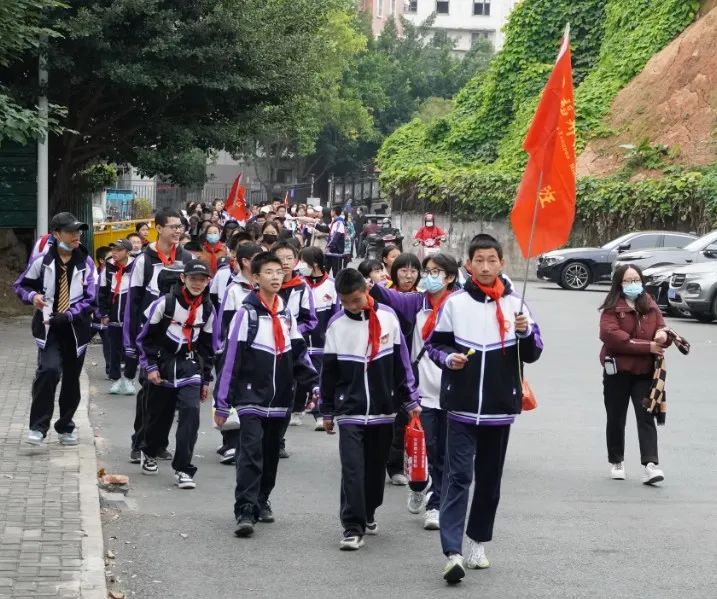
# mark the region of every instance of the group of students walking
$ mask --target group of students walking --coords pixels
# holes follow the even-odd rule
[[[425,510],[424,528],[439,531],[447,562],[442,575],[450,584],[462,580],[466,568],[488,568],[485,545],[492,537],[511,425],[522,408],[523,364],[537,361],[544,349],[539,326],[505,275],[502,244],[488,234],[475,235],[462,266],[446,253],[432,254],[416,265],[417,273],[399,273],[414,268],[415,257],[398,256],[392,286],[365,269],[341,268],[333,279],[328,275],[335,258],[316,247],[303,247],[290,236],[266,246],[237,226],[225,245],[222,260],[215,265],[196,258],[180,244],[188,222],[182,213],[164,208],[155,215],[157,239],[137,254],[127,240],[117,240],[99,278],[94,263],[78,240],[87,226],[66,212],[52,218],[51,235],[38,241],[27,268],[15,283],[19,297],[37,308],[32,327],[39,349],[28,442],[39,446],[49,431],[56,389],[61,377],[60,416],[55,425],[61,444],[76,444],[78,439],[72,418],[79,402],[79,376],[94,317],[106,328],[112,393],[135,393],[133,378],[140,372],[130,458],[147,475],[159,473],[159,460],[170,458],[177,487],[195,489],[197,468],[192,462],[202,403],[208,400],[213,385],[213,421],[222,434],[220,461],[235,464],[235,535],[252,536],[258,523],[274,522],[271,500],[288,425],[308,410],[315,416],[317,429],[339,434],[341,550],[358,550],[367,536],[378,534],[377,510],[383,502],[386,474],[392,452],[402,451],[402,435],[408,418],[420,417],[425,432],[430,480],[410,483],[407,508],[414,514]],[[614,430],[625,412],[616,399],[639,385],[625,377],[610,390],[608,442],[611,462],[622,461],[620,439]],[[645,458],[656,468],[656,439],[645,443]],[[618,351],[626,342],[613,331],[605,346]],[[167,450],[175,411],[178,415],[174,454]],[[330,229],[332,236],[344,235],[339,208]],[[342,238],[329,238],[329,247],[337,247]],[[469,490],[475,480],[475,490],[469,507]],[[632,353],[647,353],[642,345]]]

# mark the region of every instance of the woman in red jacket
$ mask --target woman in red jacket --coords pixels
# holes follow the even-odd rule
[[[653,416],[640,403],[649,394],[655,365],[655,356],[663,354],[668,342],[663,316],[655,302],[644,290],[644,279],[640,269],[633,265],[622,265],[615,270],[610,291],[601,307],[600,338],[603,343],[600,359],[604,367],[604,399],[607,415],[606,433],[608,456],[611,466],[611,479],[625,480],[624,459],[624,435],[628,405],[631,398],[635,411],[642,464],[644,467],[643,484],[653,484],[664,480],[664,474],[658,467],[657,431]]]

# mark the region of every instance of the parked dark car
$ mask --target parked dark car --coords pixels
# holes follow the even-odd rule
[[[548,252],[538,258],[537,276],[540,279],[553,281],[565,289],[584,290],[592,283],[610,280],[613,264],[623,252],[630,250],[648,249],[665,247],[665,242],[674,247],[678,244],[685,246],[697,238],[692,234],[669,231],[641,231],[624,235],[611,241],[599,248],[569,248]]]
[[[669,305],[668,294],[670,284],[670,280],[678,265],[668,265],[648,268],[643,271],[645,279],[645,289],[653,298],[659,307],[664,313],[677,316],[680,313]]]
[[[633,248],[628,252],[623,253],[616,262],[615,266],[621,263],[633,263],[645,270],[652,267],[672,265],[680,265],[704,262],[717,262],[717,229],[683,246],[655,248],[651,249],[642,249],[638,251],[631,251],[637,248]]]

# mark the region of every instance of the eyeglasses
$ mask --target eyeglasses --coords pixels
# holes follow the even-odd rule
[[[180,224],[175,224],[171,225],[165,225],[163,226],[173,231],[183,231],[184,229],[184,225]]]
[[[438,277],[442,274],[445,274],[445,270],[437,268],[432,268],[434,269],[426,269],[421,272],[422,277],[434,276],[432,277]]]
[[[642,283],[642,280],[638,278],[634,278],[632,279],[623,279],[622,283],[627,284]]]

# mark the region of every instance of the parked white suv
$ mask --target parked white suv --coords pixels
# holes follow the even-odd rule
[[[671,307],[683,313],[688,314],[702,322],[711,322],[717,318],[717,263],[711,262],[706,262],[686,266],[676,267],[670,281],[668,292],[668,300]]]

